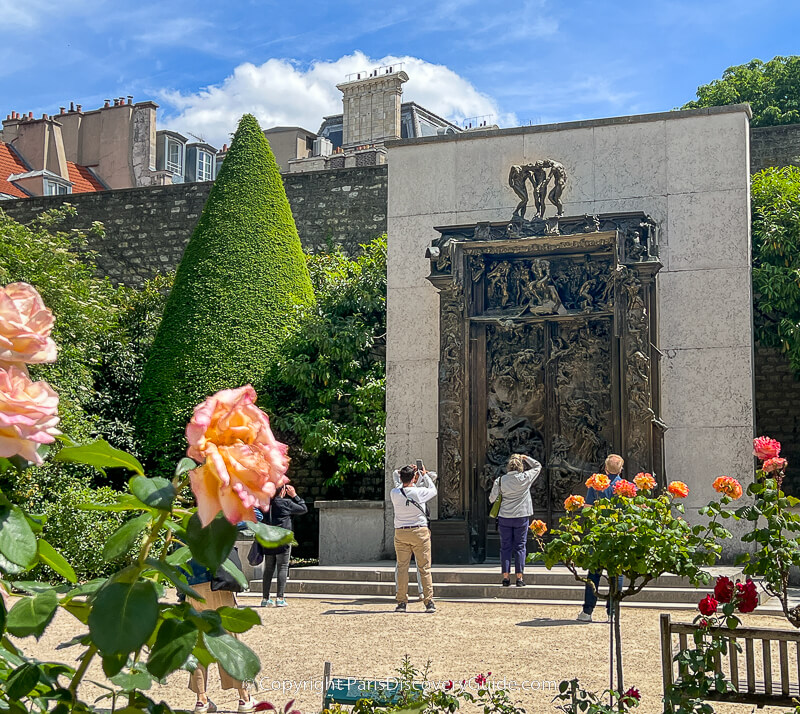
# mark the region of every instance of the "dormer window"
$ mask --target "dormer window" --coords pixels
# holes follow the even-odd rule
[[[213,172],[214,158],[210,152],[199,150],[197,153],[197,168],[196,173],[197,177],[197,181],[211,181],[214,177]]]
[[[48,179],[45,179],[43,188],[44,195],[64,195],[72,193],[71,186],[67,184]]]
[[[183,176],[183,156],[184,148],[182,144],[176,140],[166,136],[166,170],[178,175]]]

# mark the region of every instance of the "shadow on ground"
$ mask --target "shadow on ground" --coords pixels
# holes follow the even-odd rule
[[[548,627],[581,625],[592,624],[608,624],[599,622],[587,623],[575,620],[540,618],[535,618],[535,619],[527,621],[516,623],[517,626],[528,627]]]

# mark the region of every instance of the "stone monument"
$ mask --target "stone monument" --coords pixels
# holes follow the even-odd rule
[[[628,472],[651,471],[664,480],[663,423],[659,418],[659,371],[656,327],[656,275],[660,268],[656,223],[641,212],[544,218],[549,179],[556,179],[548,197],[558,211],[566,174],[562,164],[546,158],[528,166],[512,165],[508,184],[521,200],[508,222],[442,227],[426,253],[432,265],[429,279],[440,295],[439,429],[438,460],[440,483],[437,554],[448,562],[480,562],[497,548],[496,526],[488,517],[488,492],[513,452],[529,454],[544,464],[543,474],[533,489],[535,515],[553,528],[562,514],[565,497],[582,490],[584,482],[612,450],[625,456]],[[526,180],[531,180],[538,215],[526,221]]]

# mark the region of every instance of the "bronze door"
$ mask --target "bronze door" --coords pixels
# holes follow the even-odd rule
[[[477,264],[473,306],[475,317],[471,322],[472,453],[475,479],[472,504],[475,556],[479,560],[497,555],[499,542],[494,520],[488,519],[488,494],[495,479],[503,473],[509,456],[514,453],[528,454],[543,465],[542,473],[533,488],[534,518],[544,520],[551,529],[564,512],[563,501],[572,493],[584,494],[587,476],[600,469],[614,442],[613,410],[615,345],[610,296],[604,297],[605,282],[597,281],[597,288],[580,290],[587,281],[580,275],[586,268],[582,258],[553,260],[547,265],[553,276],[553,300],[544,289],[540,301],[526,308],[531,288],[522,280],[513,280],[514,275],[527,275],[530,259],[506,261],[487,260],[483,269]],[[614,265],[609,255],[594,260],[596,273],[609,274]],[[592,312],[580,310],[591,300]],[[573,273],[582,279],[569,280]]]

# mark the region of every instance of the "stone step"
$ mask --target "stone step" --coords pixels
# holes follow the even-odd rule
[[[290,578],[305,581],[344,581],[382,583],[394,583],[395,571],[393,566],[368,566],[315,566],[290,569]],[[433,566],[432,573],[435,585],[454,584],[499,585],[500,576],[499,567],[441,567]],[[527,566],[526,575],[529,582],[539,585],[556,586],[582,586],[568,569],[562,566],[548,570],[540,566]],[[650,582],[647,587],[693,589],[692,584],[685,578],[670,574],[666,574]],[[741,569],[731,568],[722,573],[714,573],[714,575],[724,574],[734,578],[742,578]],[[414,581],[416,577],[412,569],[409,580]],[[709,590],[713,585],[713,580],[709,587],[701,586],[701,590]]]
[[[557,585],[533,583],[523,588],[513,586],[504,588],[498,584],[462,583],[448,583],[436,582],[434,586],[437,599],[494,599],[535,601],[583,602],[584,588],[581,584]],[[289,579],[286,586],[286,593],[323,596],[338,596],[345,595],[355,597],[393,596],[395,592],[394,581],[389,581]],[[652,586],[644,589],[629,600],[641,602],[696,604],[704,593],[694,588]],[[416,582],[412,579],[409,585],[409,594],[412,599],[418,595]],[[254,580],[251,584],[251,591],[258,592],[262,583]]]

